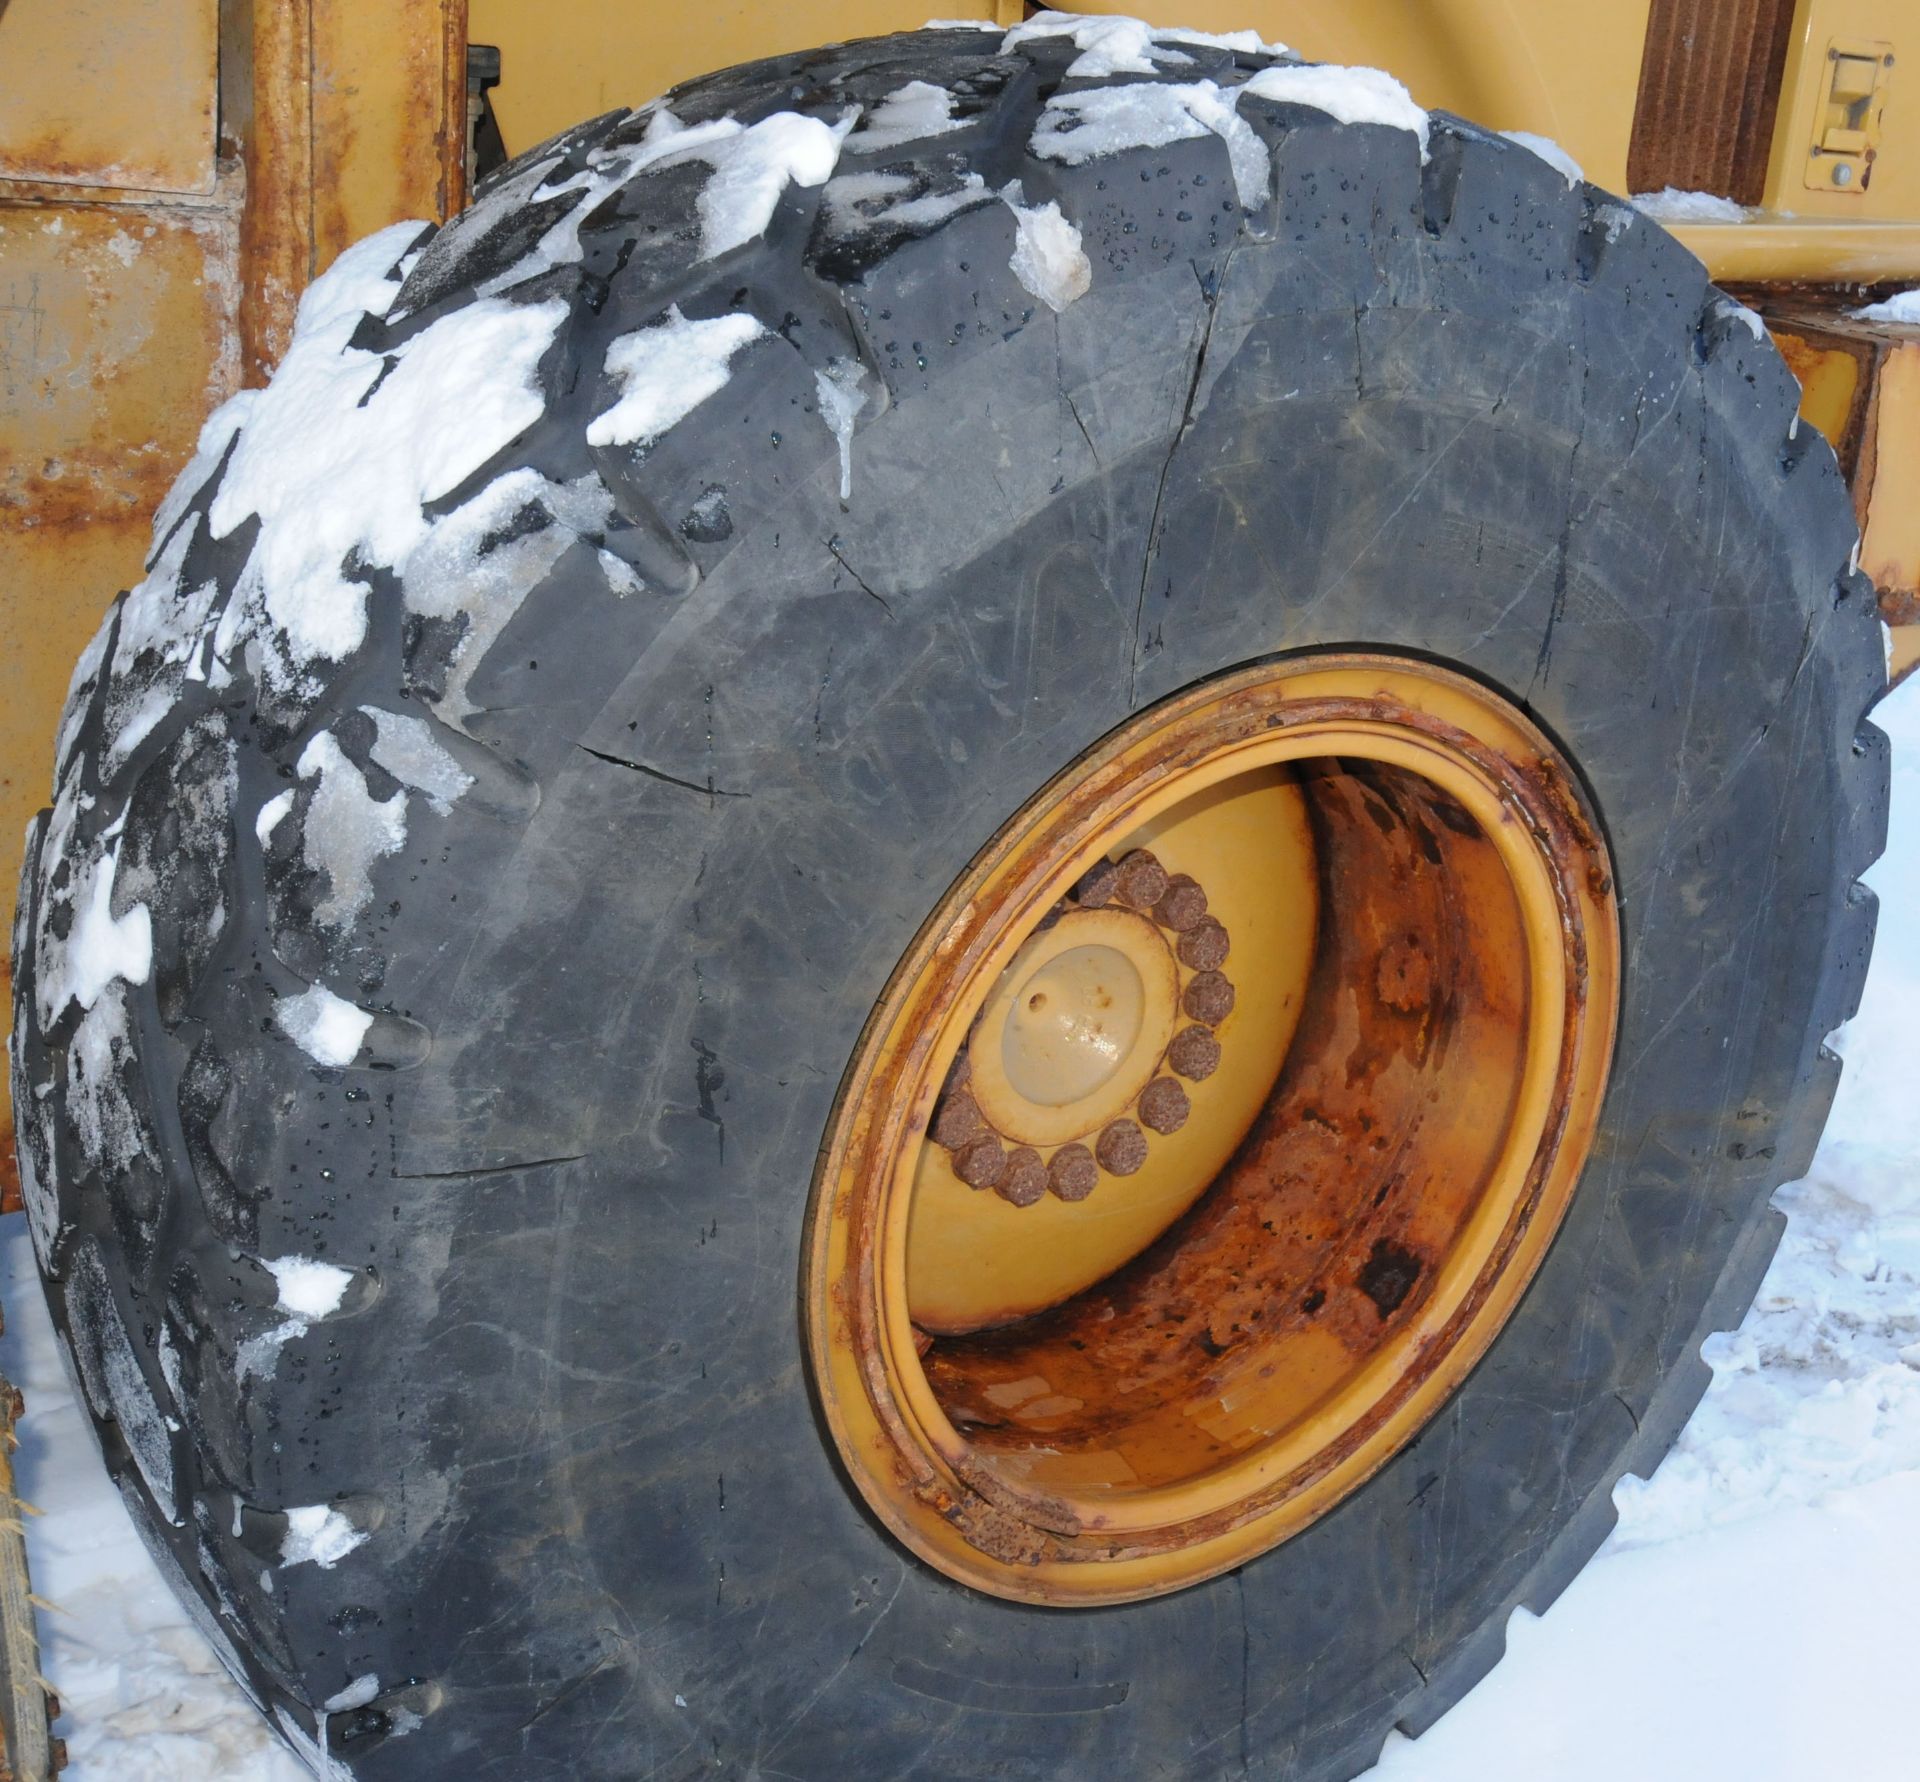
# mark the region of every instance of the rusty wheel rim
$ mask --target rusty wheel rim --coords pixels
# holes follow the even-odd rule
[[[804,1307],[813,1385],[850,1480],[892,1533],[947,1576],[1004,1598],[1067,1607],[1150,1597],[1217,1575],[1296,1534],[1375,1473],[1431,1418],[1504,1327],[1564,1217],[1597,1124],[1618,1014],[1619,934],[1609,863],[1568,764],[1513,704],[1462,676],[1406,657],[1348,654],[1265,663],[1188,690],[1124,725],[1035,796],[983,850],[925,924],[873,1012],[842,1087],[809,1207]],[[1237,994],[1210,1030],[1228,1059],[1275,996],[1299,996],[1277,1069],[1244,1130],[1213,1133],[1229,1158],[1116,1266],[1067,1296],[987,1329],[921,1327],[908,1283],[916,1196],[964,1194],[926,1162],[932,1147],[958,1172],[955,1061],[1015,1041],[981,1025],[983,1010],[1008,1008],[1008,965],[1038,958],[1033,937],[1080,915],[1079,901],[1185,814],[1265,792],[1283,773],[1310,812],[1310,870],[1321,914],[1304,976],[1235,967]],[[1041,1195],[1026,1161],[1015,1190],[977,1196],[996,1233],[1037,1212],[1038,1250],[1126,1211],[1127,1173],[1101,1174],[1091,1196]],[[1110,924],[1099,935],[1122,946],[1149,944]],[[956,1268],[983,1252],[955,1239]],[[1202,1120],[1205,1081],[1185,1083]],[[920,1255],[910,1278],[940,1278]]]

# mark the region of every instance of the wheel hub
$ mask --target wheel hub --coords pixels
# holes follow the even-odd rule
[[[928,922],[888,989],[849,1072],[816,1184],[811,1216],[807,1340],[824,1414],[856,1486],[902,1540],[949,1576],[1003,1597],[1070,1606],[1156,1595],[1229,1569],[1302,1529],[1369,1477],[1424,1425],[1496,1338],[1564,1216],[1598,1119],[1617,1013],[1620,939],[1606,852],[1553,745],[1511,703],[1460,677],[1405,657],[1349,656],[1289,660],[1222,677],[1142,714],[1062,774],[992,841]]]

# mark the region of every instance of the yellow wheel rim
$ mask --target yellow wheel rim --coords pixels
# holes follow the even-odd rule
[[[1592,1139],[1612,1047],[1620,982],[1618,924],[1605,849],[1554,746],[1510,703],[1462,677],[1411,659],[1343,654],[1262,665],[1188,691],[1130,722],[1057,778],[1002,828],[928,920],[873,1013],[843,1087],[811,1200],[805,1304],[810,1365],[827,1422],[857,1489],[902,1542],[950,1577],[1002,1597],[1068,1607],[1154,1596],[1230,1569],[1294,1534],[1371,1476],[1434,1414],[1504,1325],[1561,1223]]]

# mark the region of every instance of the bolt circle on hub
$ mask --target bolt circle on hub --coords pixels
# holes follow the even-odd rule
[[[856,1487],[902,1541],[950,1577],[1003,1597],[1062,1607],[1151,1597],[1226,1571],[1296,1533],[1368,1478],[1429,1420],[1504,1325],[1564,1216],[1595,1128],[1617,1021],[1620,943],[1609,860],[1571,768],[1523,712],[1485,687],[1410,657],[1342,655],[1275,661],[1198,686],[1133,719],[1061,774],[1002,829],[929,919],[877,1008],[843,1087],[811,1200],[806,1308],[809,1358],[826,1420]]]

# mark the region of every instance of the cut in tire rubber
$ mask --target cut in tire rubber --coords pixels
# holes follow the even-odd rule
[[[612,113],[511,164],[436,238],[377,237],[308,298],[299,368],[217,420],[157,527],[155,576],[116,607],[75,675],[52,810],[30,830],[15,952],[14,1088],[29,1209],[54,1311],[136,1523],[234,1671],[321,1773],[385,1779],[716,1774],[1351,1777],[1395,1726],[1424,1729],[1496,1661],[1513,1608],[1544,1609],[1607,1533],[1615,1480],[1654,1467],[1705,1386],[1700,1341],[1741,1318],[1777,1238],[1771,1190],[1805,1170],[1838,1072],[1822,1038],[1856,1007],[1874,920],[1859,878],[1884,836],[1883,645],[1843,483],[1773,348],[1659,228],[1499,136],[1435,115],[1423,134],[1251,93],[1220,110],[1273,56],[1185,39],[1128,75],[1075,78],[1071,38],[952,29],[792,56],[692,83],[666,102],[702,152],[665,153],[659,113]],[[1593,1156],[1534,1284],[1479,1366],[1426,1428],[1337,1510],[1240,1570],[1153,1601],[1076,1614],[989,1599],[908,1557],[864,1511],[815,1416],[797,1319],[802,1227],[819,1146],[864,1022],[931,909],[1021,802],[1135,712],[1242,663],[1331,647],[1418,654],[1500,690],[1578,764],[1617,871],[1626,965],[1618,1046]],[[358,466],[287,415],[333,365],[365,378],[340,413],[401,466],[485,450],[334,566],[300,559],[284,523],[218,510],[223,486],[292,501],[246,454],[272,436],[283,484],[310,447],[335,467],[299,496],[324,532]],[[847,136],[782,184],[760,230],[733,241],[713,164],[730,140],[800,150],[918,81],[951,97],[903,106],[934,134]],[[642,440],[596,424],[632,389],[639,330],[707,322],[733,346],[701,401]],[[1062,159],[1057,125],[1116,87],[1102,154]],[[539,354],[440,353],[450,340],[528,338]],[[334,603],[301,606],[291,561]]]

